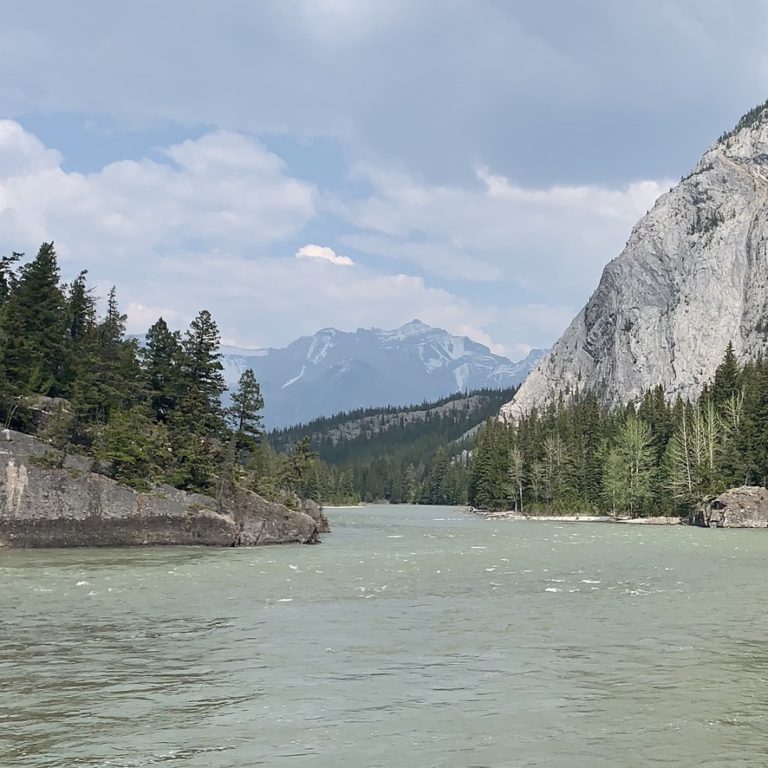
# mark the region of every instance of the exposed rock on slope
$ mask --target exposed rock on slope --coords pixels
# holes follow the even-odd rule
[[[591,387],[607,403],[617,404],[640,396],[648,388],[661,385],[668,396],[695,397],[712,376],[730,340],[742,360],[766,349],[768,326],[768,113],[765,105],[744,116],[734,131],[718,140],[705,154],[689,176],[658,200],[651,211],[636,225],[622,254],[606,266],[597,290],[548,355],[529,376],[513,400],[502,409],[502,415],[513,418],[558,396]]]
[[[35,547],[166,545],[204,545],[227,546],[317,542],[322,512],[314,509],[315,517],[266,500],[253,493],[240,490],[219,510],[216,500],[204,495],[186,493],[168,486],[149,493],[139,493],[108,478],[71,465],[63,469],[50,469],[40,466],[39,458],[49,449],[42,441],[11,431],[9,441],[0,441],[0,546]]]

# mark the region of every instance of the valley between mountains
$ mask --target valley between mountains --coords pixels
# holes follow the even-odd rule
[[[624,251],[606,266],[596,291],[550,351],[536,350],[514,363],[480,343],[413,320],[393,330],[326,328],[280,349],[223,348],[216,320],[202,309],[185,330],[174,330],[160,317],[141,339],[128,336],[114,288],[100,313],[85,273],[62,285],[54,243],[44,243],[33,260],[16,253],[0,261],[1,413],[8,430],[4,543],[20,542],[15,512],[43,522],[23,526],[25,546],[84,541],[76,513],[51,522],[32,500],[63,493],[53,509],[74,510],[81,496],[104,526],[94,540],[120,543],[108,533],[110,516],[134,518],[140,508],[163,509],[163,495],[179,492],[171,526],[154,527],[170,543],[187,510],[200,527],[192,537],[245,544],[316,539],[327,526],[318,505],[364,501],[459,505],[518,514],[599,515],[688,519],[705,525],[768,525],[768,505],[759,491],[768,481],[768,211],[768,110],[764,104],[749,112],[706,151],[695,167],[634,226]],[[130,544],[154,539],[133,527]],[[91,478],[84,486],[73,481],[83,471]],[[20,438],[13,434],[33,436],[33,450]],[[95,502],[93,488],[106,489]]]

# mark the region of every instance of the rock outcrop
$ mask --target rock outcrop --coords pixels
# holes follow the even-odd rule
[[[502,416],[512,419],[561,395],[567,396],[577,390],[592,389],[608,404],[620,404],[640,397],[646,389],[660,385],[667,396],[696,397],[713,375],[730,340],[738,357],[743,360],[766,350],[768,334],[768,105],[763,105],[743,117],[733,132],[724,136],[707,151],[692,172],[656,202],[652,210],[634,227],[624,251],[606,267],[596,291],[551,351],[526,380],[513,401],[502,408]]]
[[[315,520],[319,533],[326,533],[330,532],[330,525],[321,505],[310,499],[303,499],[301,502],[301,511],[308,515]]]
[[[690,514],[689,524],[704,527],[731,528],[768,528],[768,489],[758,486],[742,486],[724,492],[708,503]]]
[[[46,444],[27,435],[6,431],[0,440],[0,546],[27,547],[124,546],[149,545],[197,545],[230,546],[318,542],[321,525],[315,517],[266,500],[254,493],[239,489],[221,505],[210,496],[188,493],[166,486],[144,493],[137,492],[105,476],[88,471],[87,461],[66,460],[63,468],[48,468],[45,459],[48,448]]]

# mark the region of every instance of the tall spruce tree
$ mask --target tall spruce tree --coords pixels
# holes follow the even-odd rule
[[[715,405],[720,408],[732,397],[737,394],[739,387],[739,367],[734,350],[733,343],[729,341],[722,361],[716,370],[711,389],[711,397]]]
[[[447,504],[451,502],[450,494],[448,486],[449,464],[447,455],[444,448],[440,447],[431,461],[422,493],[421,502],[425,504],[438,505]]]
[[[53,243],[43,243],[33,261],[21,267],[18,283],[3,304],[0,320],[3,330],[3,368],[9,388],[16,394],[23,395],[34,393],[52,396],[60,396],[66,393],[66,358],[65,298],[59,286],[59,268]]]
[[[15,289],[17,282],[17,275],[14,269],[14,265],[23,257],[24,253],[12,252],[11,256],[4,256],[0,257],[0,307],[10,296],[11,292]]]
[[[68,287],[65,302],[66,364],[66,380],[65,393],[67,397],[72,397],[74,386],[83,357],[88,355],[88,343],[93,333],[96,322],[96,302],[92,292],[88,287],[86,277],[87,273],[84,269]]]
[[[140,373],[138,365],[136,343],[125,338],[125,315],[120,312],[114,287],[109,293],[104,317],[89,329],[83,337],[75,363],[75,381],[72,387],[72,402],[77,430],[76,441],[86,447],[92,442],[99,427],[107,424],[113,411],[131,408],[140,398]]]
[[[156,420],[163,423],[167,422],[171,414],[176,408],[184,393],[184,377],[181,338],[180,332],[170,330],[165,320],[161,316],[149,329],[146,335],[145,344],[139,353],[146,387],[149,393],[150,406]]]
[[[222,372],[223,368],[220,361],[220,337],[217,325],[208,310],[202,310],[191,323],[182,343],[185,399],[194,397],[198,404],[193,409],[201,420],[196,429],[207,435],[221,435],[225,430],[221,400],[221,396],[226,388]]]
[[[240,447],[252,446],[257,443],[262,433],[261,422],[261,412],[264,407],[264,401],[260,388],[252,369],[246,369],[240,376],[237,390],[231,394],[232,405],[226,409],[226,414]]]

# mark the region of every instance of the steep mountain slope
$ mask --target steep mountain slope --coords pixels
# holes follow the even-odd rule
[[[650,212],[636,225],[622,254],[606,266],[596,291],[548,355],[525,382],[514,399],[502,409],[502,415],[511,419],[561,394],[591,387],[606,403],[619,403],[639,397],[646,388],[661,385],[668,396],[695,397],[713,374],[730,340],[741,360],[765,351],[768,327],[768,102],[744,116],[733,131],[722,136],[704,155],[693,171],[671,190],[660,197]]]
[[[535,349],[525,360],[515,363],[493,353],[485,346],[465,337],[457,337],[415,320],[395,330],[363,329],[348,333],[329,328],[299,339],[283,349],[250,350],[222,348],[222,359],[228,384],[233,387],[244,368],[252,368],[261,384],[266,403],[264,415],[266,425],[271,428],[306,422],[318,417],[369,406],[402,405],[433,400],[458,391],[487,388],[499,389],[516,386],[523,380],[544,353]]]

